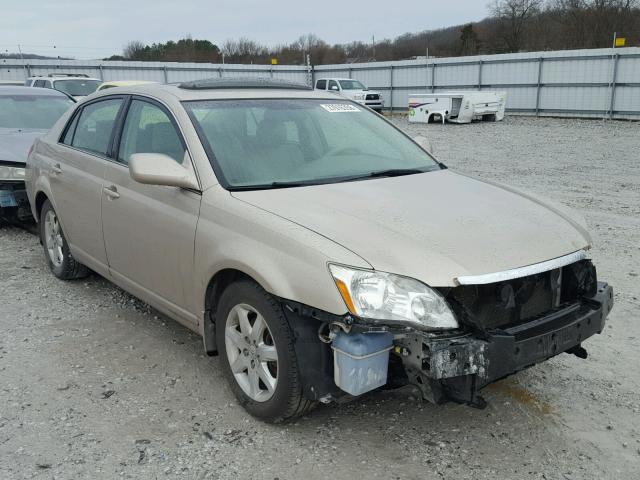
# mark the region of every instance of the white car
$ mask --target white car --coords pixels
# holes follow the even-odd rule
[[[333,91],[360,104],[368,107],[376,111],[381,112],[384,107],[384,101],[381,94],[378,92],[370,90],[360,82],[356,80],[347,78],[322,78],[315,81],[315,90],[326,90]]]
[[[96,78],[92,78],[87,75],[81,74],[61,74],[50,74],[46,77],[40,76],[29,77],[25,82],[25,86],[54,89],[62,92],[78,100],[85,96],[94,93],[101,84],[102,80]]]

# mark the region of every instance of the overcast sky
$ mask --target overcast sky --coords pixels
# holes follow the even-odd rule
[[[85,58],[98,58],[121,53],[123,47],[129,40],[139,40],[148,43],[179,39],[190,33],[193,38],[207,39],[219,45],[227,39],[244,36],[268,45],[289,43],[306,33],[314,33],[329,43],[344,43],[357,40],[392,38],[403,33],[439,28],[485,18],[487,10],[487,2],[482,0],[407,0],[381,2],[360,0],[344,0],[340,2],[329,2],[282,0],[277,1],[241,0],[197,0],[177,1],[155,0],[105,0],[98,2],[86,0],[3,0],[0,17],[0,51],[16,52],[20,43],[24,52]]]

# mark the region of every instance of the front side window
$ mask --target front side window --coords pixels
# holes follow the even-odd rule
[[[338,82],[334,80],[330,80],[328,85],[330,90],[339,90]]]
[[[88,80],[76,79],[64,79],[62,80],[55,80],[53,88],[72,96],[86,96],[94,93],[102,81],[86,79]]]
[[[161,153],[169,156],[179,163],[183,162],[186,149],[177,130],[164,110],[151,103],[139,100],[133,100],[129,108],[125,122],[119,148],[118,161],[128,165],[130,156],[135,153]]]
[[[38,87],[40,88],[45,87],[45,80],[36,80],[35,79],[33,87]]]
[[[225,100],[193,101],[184,103],[198,131],[201,140],[212,157],[212,163],[230,189],[272,188],[294,183],[314,184],[329,183],[373,177],[389,170],[418,173],[441,168],[439,164],[417,145],[375,113],[349,101],[305,99],[248,99],[244,100]]]
[[[366,88],[363,84],[356,80],[340,80],[340,85],[343,90],[366,90]]]
[[[72,100],[63,96],[39,95],[2,95],[0,89],[0,128],[38,129],[47,130],[51,128],[54,124],[70,106],[75,105]]]
[[[71,145],[77,148],[93,153],[104,155],[108,154],[109,145],[116,119],[122,103],[122,98],[99,101],[85,106],[80,113],[72,140]]]

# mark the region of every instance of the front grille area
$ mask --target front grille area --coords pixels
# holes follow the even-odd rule
[[[573,264],[554,270],[516,279],[484,285],[465,285],[452,288],[440,289],[462,323],[482,329],[489,329],[517,325],[545,315],[559,307],[577,303],[582,296],[594,296],[597,286],[596,271],[590,260],[582,260]]]
[[[365,98],[365,100],[379,100],[379,95],[377,94],[367,94]]]

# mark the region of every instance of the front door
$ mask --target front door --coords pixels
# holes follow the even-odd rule
[[[106,167],[102,204],[102,215],[104,238],[110,272],[116,280],[126,284],[137,295],[161,305],[182,317],[195,321],[196,312],[188,312],[188,287],[192,282],[194,262],[194,242],[201,197],[200,193],[175,187],[140,184],[131,178],[128,168],[128,158],[135,153],[162,153],[172,157],[177,163],[190,162],[185,143],[173,119],[165,108],[158,103],[136,97],[132,99],[127,111],[119,143],[117,159]]]
[[[106,267],[106,256],[103,239],[101,216],[101,200],[105,167],[109,162],[108,153],[117,116],[123,103],[123,97],[116,97],[90,103],[83,107],[74,117],[67,129],[60,145],[52,146],[56,151],[53,157],[65,159],[60,161],[46,160],[49,170],[50,186],[56,203],[55,208],[62,224],[73,254],[83,263],[102,272]]]

